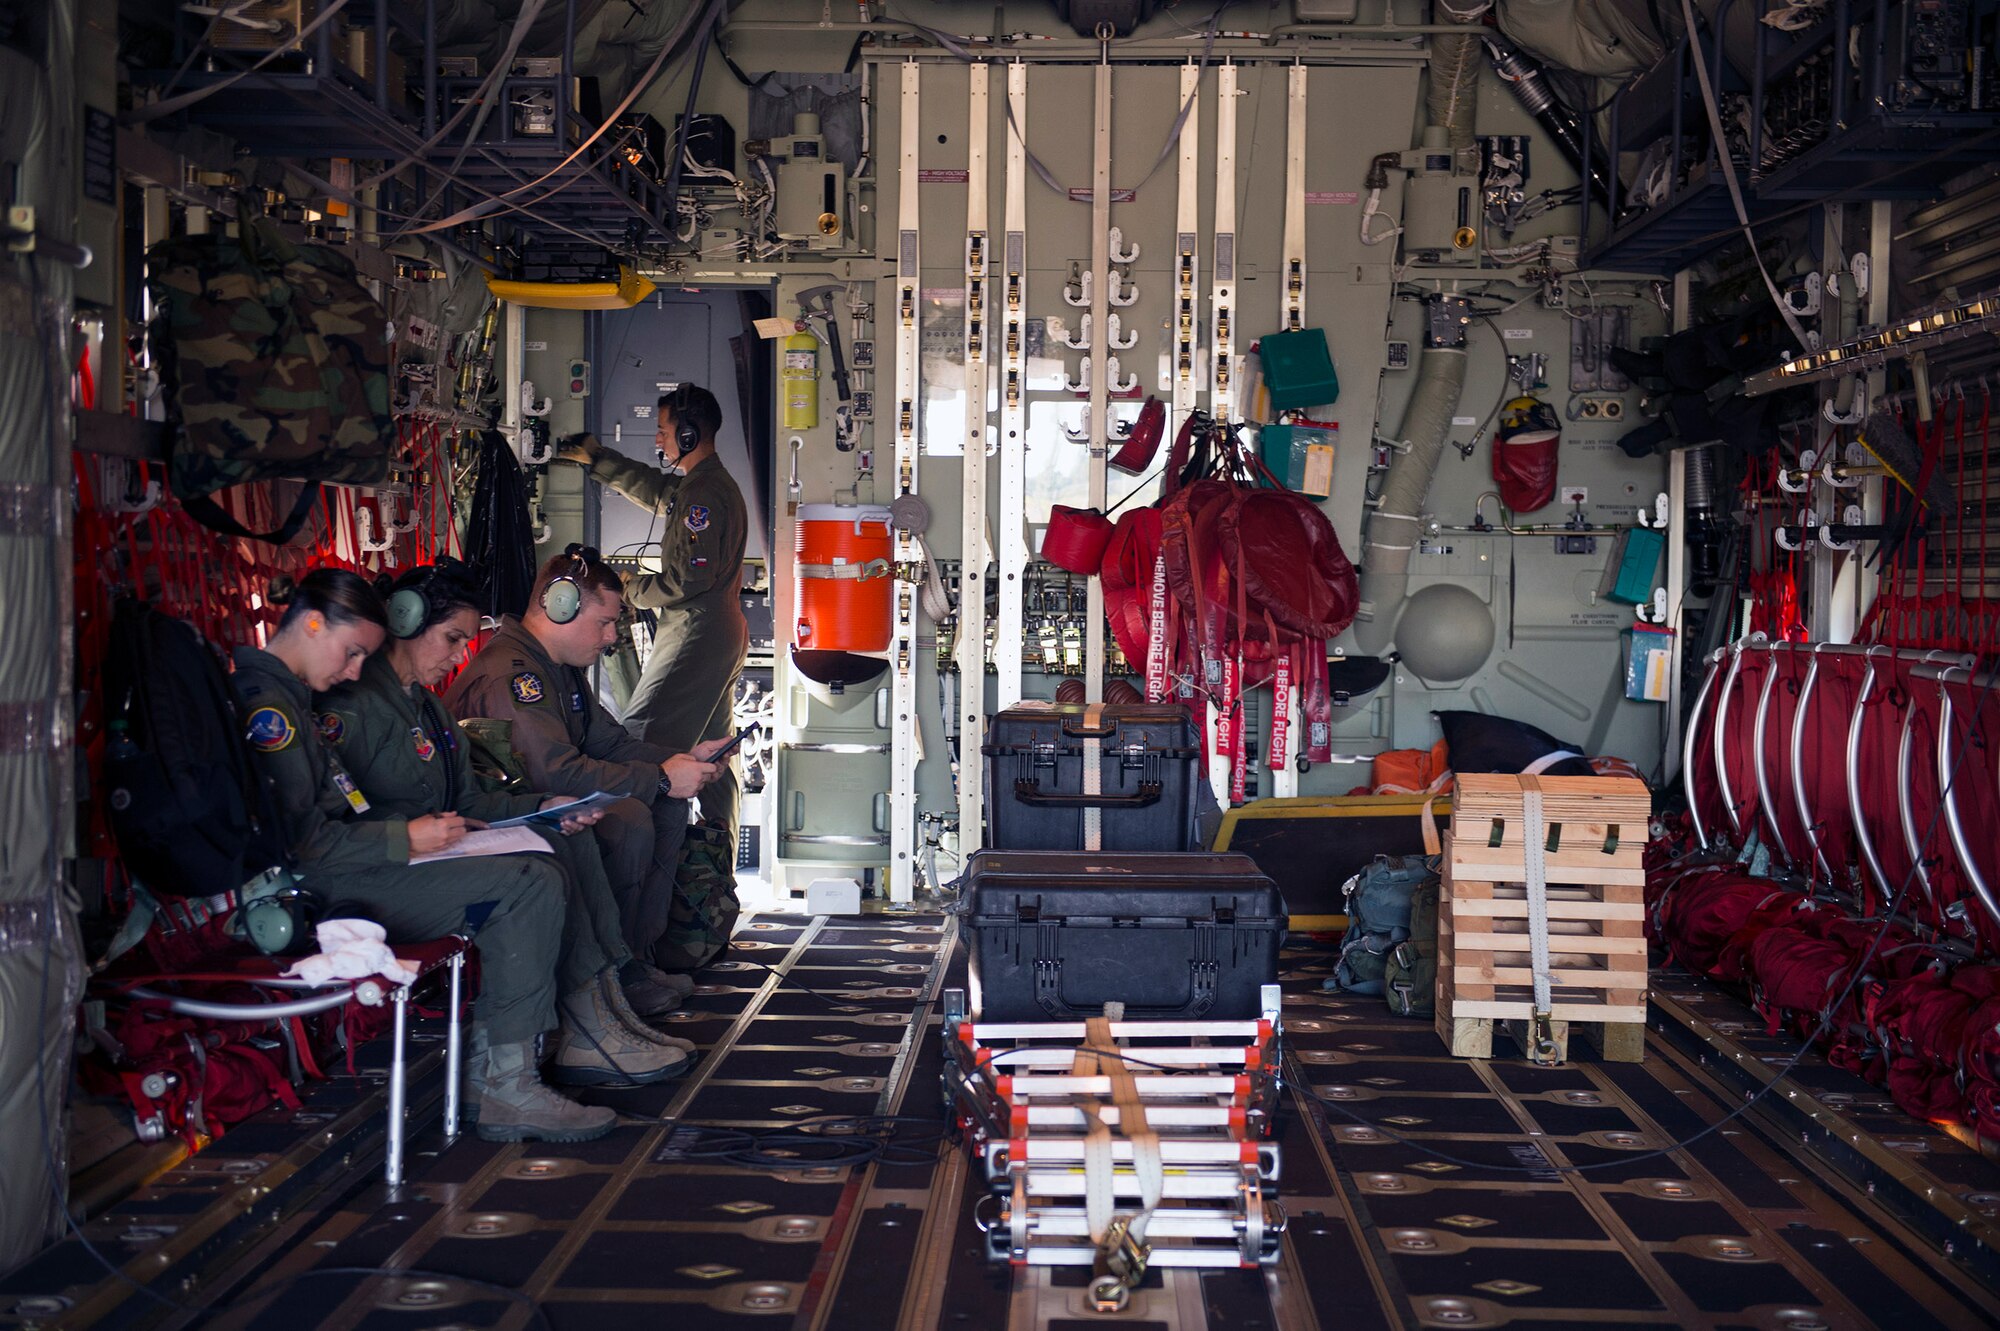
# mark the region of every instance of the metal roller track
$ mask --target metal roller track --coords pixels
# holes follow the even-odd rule
[[[612,1137],[576,1146],[413,1143],[412,1184],[392,1198],[357,1157],[360,1172],[218,1280],[170,1263],[164,1287],[189,1290],[195,1314],[171,1314],[107,1280],[77,1296],[100,1310],[99,1326],[353,1327],[411,1322],[518,1331],[541,1322],[476,1279],[520,1291],[558,1328],[738,1328],[749,1318],[802,1331],[1068,1331],[1100,1323],[1182,1331],[1642,1325],[1717,1331],[1990,1326],[2000,1321],[2000,1169],[1944,1132],[1896,1113],[1882,1092],[1816,1059],[1802,1060],[1780,1091],[1734,1113],[1793,1053],[1735,998],[1670,971],[1658,975],[1645,1061],[1535,1067],[1501,1049],[1491,1061],[1448,1058],[1429,1023],[1393,1018],[1378,999],[1323,992],[1325,950],[1287,954],[1287,1109],[1277,1128],[1286,1166],[1274,1190],[1290,1220],[1274,1267],[1150,1273],[1127,1314],[1105,1319],[1085,1309],[1086,1269],[989,1266],[975,1221],[987,1192],[962,1149],[937,1140],[905,1163],[763,1171],[687,1157],[688,1128],[774,1128],[840,1115],[896,1113],[939,1122],[937,996],[966,975],[943,917],[828,919],[756,918],[739,927],[737,957],[712,971],[671,1025],[706,1046],[698,1069],[679,1083],[596,1095],[627,1115]],[[300,1276],[314,1267],[412,1268],[423,1276]],[[0,1326],[27,1325],[0,1289]]]

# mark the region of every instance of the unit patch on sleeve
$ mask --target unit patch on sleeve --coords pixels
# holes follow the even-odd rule
[[[425,733],[421,726],[413,726],[411,730],[416,755],[422,761],[427,763],[432,761],[436,752],[435,744]]]
[[[292,723],[281,710],[271,707],[262,707],[252,712],[247,723],[247,738],[254,748],[261,752],[277,752],[289,747],[296,739],[296,731]]]
[[[684,519],[685,526],[692,532],[698,534],[707,529],[711,520],[711,510],[707,505],[690,505]]]
[[[545,694],[542,682],[536,672],[524,671],[513,676],[510,682],[511,694],[517,702],[524,704],[532,704],[540,702]]]
[[[344,737],[344,721],[339,714],[330,711],[316,714],[317,729],[323,741],[330,744],[340,744]]]

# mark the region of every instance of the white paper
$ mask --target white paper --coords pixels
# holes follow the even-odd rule
[[[597,791],[592,794],[565,803],[512,818],[494,821],[487,825],[493,830],[538,825],[555,828],[566,818],[582,814],[614,802],[623,797],[609,792]]]
[[[414,865],[468,857],[500,855],[527,852],[552,853],[552,847],[540,836],[525,827],[490,828],[468,832],[463,838],[444,850],[413,856],[409,862]]]

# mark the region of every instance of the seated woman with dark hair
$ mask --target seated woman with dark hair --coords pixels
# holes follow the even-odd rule
[[[474,1034],[483,1051],[479,1134],[487,1139],[581,1141],[603,1136],[617,1123],[613,1111],[573,1103],[541,1084],[535,1053],[538,1036],[556,1025],[556,967],[564,916],[565,876],[553,856],[518,856],[475,862],[408,863],[413,855],[441,850],[462,833],[438,816],[366,819],[370,805],[337,756],[321,740],[310,711],[311,693],[355,678],[386,635],[386,613],[369,582],[345,570],[321,569],[308,574],[291,591],[282,620],[264,649],[238,648],[231,682],[255,771],[267,787],[290,854],[290,868],[305,887],[325,900],[354,904],[386,927],[392,940],[422,940],[459,932],[472,937],[480,952],[482,984],[474,1012]]]
[[[418,567],[386,586],[388,636],[385,647],[367,660],[357,678],[318,695],[316,722],[322,739],[343,763],[371,807],[368,818],[439,818],[455,841],[473,829],[568,802],[568,797],[516,788],[490,789],[473,772],[469,738],[431,691],[460,660],[478,629],[477,584],[470,568],[453,559]],[[679,1006],[681,992],[630,956],[594,838],[580,833],[600,817],[594,812],[540,833],[564,872],[567,904],[556,971],[560,1033],[547,1068],[550,1079],[567,1084],[649,1083],[675,1075],[687,1067],[694,1045],[655,1030],[642,1019]]]

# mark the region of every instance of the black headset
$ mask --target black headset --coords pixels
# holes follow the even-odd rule
[[[701,441],[701,434],[698,427],[690,418],[687,410],[694,385],[683,382],[674,388],[669,397],[668,408],[673,411],[675,419],[675,440],[679,455],[683,457],[698,447]]]
[[[598,549],[571,542],[564,550],[563,555],[572,560],[572,567],[550,581],[540,599],[542,609],[551,622],[561,625],[574,621],[581,612],[584,592],[583,581],[589,576],[592,566],[601,559]]]

